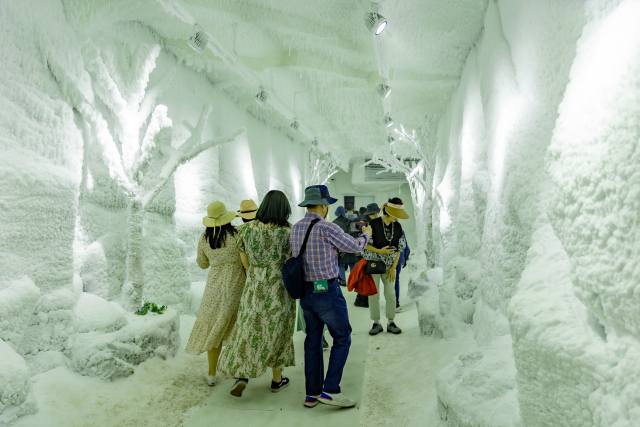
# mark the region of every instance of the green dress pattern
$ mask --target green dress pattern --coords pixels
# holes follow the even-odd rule
[[[257,378],[263,375],[268,367],[279,370],[287,366],[295,366],[293,338],[296,309],[295,302],[289,295],[284,286],[281,269],[285,262],[291,255],[289,237],[291,228],[262,223],[256,220],[244,225],[239,232],[237,239],[238,250],[246,252],[249,263],[245,287],[241,298],[236,325],[222,354],[218,365],[220,370],[236,378]]]

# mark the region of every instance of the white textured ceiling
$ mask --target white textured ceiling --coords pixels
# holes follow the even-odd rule
[[[373,37],[364,26],[363,16],[371,7],[371,2],[359,0],[320,0],[313,2],[305,0],[140,0],[136,1],[64,0],[69,16],[81,31],[94,34],[119,21],[133,20],[148,26],[165,41],[165,47],[191,66],[207,74],[213,84],[256,117],[285,132],[293,139],[308,144],[310,134],[318,137],[322,149],[348,158],[384,146],[388,129],[381,123],[386,110],[396,122],[418,127],[426,114],[440,114],[458,83],[467,54],[481,32],[487,0],[382,0],[378,11],[388,19],[389,24],[381,36]],[[216,47],[200,55],[188,47],[186,41],[193,32],[193,22],[202,25]],[[374,90],[381,77],[387,77],[392,94],[383,102]],[[271,97],[269,105],[260,107],[254,100],[259,84],[263,84]],[[303,132],[294,133],[287,128],[294,113],[303,125]]]

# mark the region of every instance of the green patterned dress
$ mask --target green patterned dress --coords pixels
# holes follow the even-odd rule
[[[281,270],[284,263],[291,255],[289,239],[290,228],[261,223],[257,220],[246,224],[239,232],[237,239],[237,245],[240,251],[246,252],[250,265],[244,290],[241,298],[236,325],[221,355],[218,366],[219,370],[237,378],[257,378],[263,375],[268,367],[278,370],[295,365],[293,338],[296,309],[295,303],[284,287]]]

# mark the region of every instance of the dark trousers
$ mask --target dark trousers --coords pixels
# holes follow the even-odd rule
[[[399,262],[396,268],[395,290],[396,298],[396,306],[399,306],[399,297],[400,291],[399,278],[402,268],[402,266]]]
[[[332,278],[328,283],[328,292],[318,293],[313,293],[313,283],[305,282],[305,293],[300,302],[306,324],[306,336],[304,344],[304,348],[306,395],[318,396],[324,391],[328,393],[341,393],[340,384],[344,368],[349,353],[352,329],[349,322],[347,305],[337,280]],[[325,324],[333,340],[326,378],[324,374],[324,367],[322,341],[322,333]]]

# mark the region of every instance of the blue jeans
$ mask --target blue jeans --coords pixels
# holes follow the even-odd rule
[[[402,269],[402,266],[399,262],[396,268],[395,290],[396,298],[396,306],[400,305],[399,304],[399,298],[400,290],[399,279],[400,273]]]
[[[339,264],[339,275],[340,279],[344,282],[346,282],[346,267],[349,267],[349,270],[352,271],[355,266],[355,263],[351,263],[353,264]]]
[[[347,306],[337,279],[330,279],[328,283],[328,292],[318,293],[313,293],[313,283],[305,282],[305,294],[300,300],[300,304],[303,311],[307,334],[304,344],[304,348],[306,395],[319,396],[323,391],[329,393],[341,393],[340,384],[344,368],[349,352],[352,329],[349,322]],[[322,334],[325,324],[333,340],[327,373],[325,379],[322,342]]]

